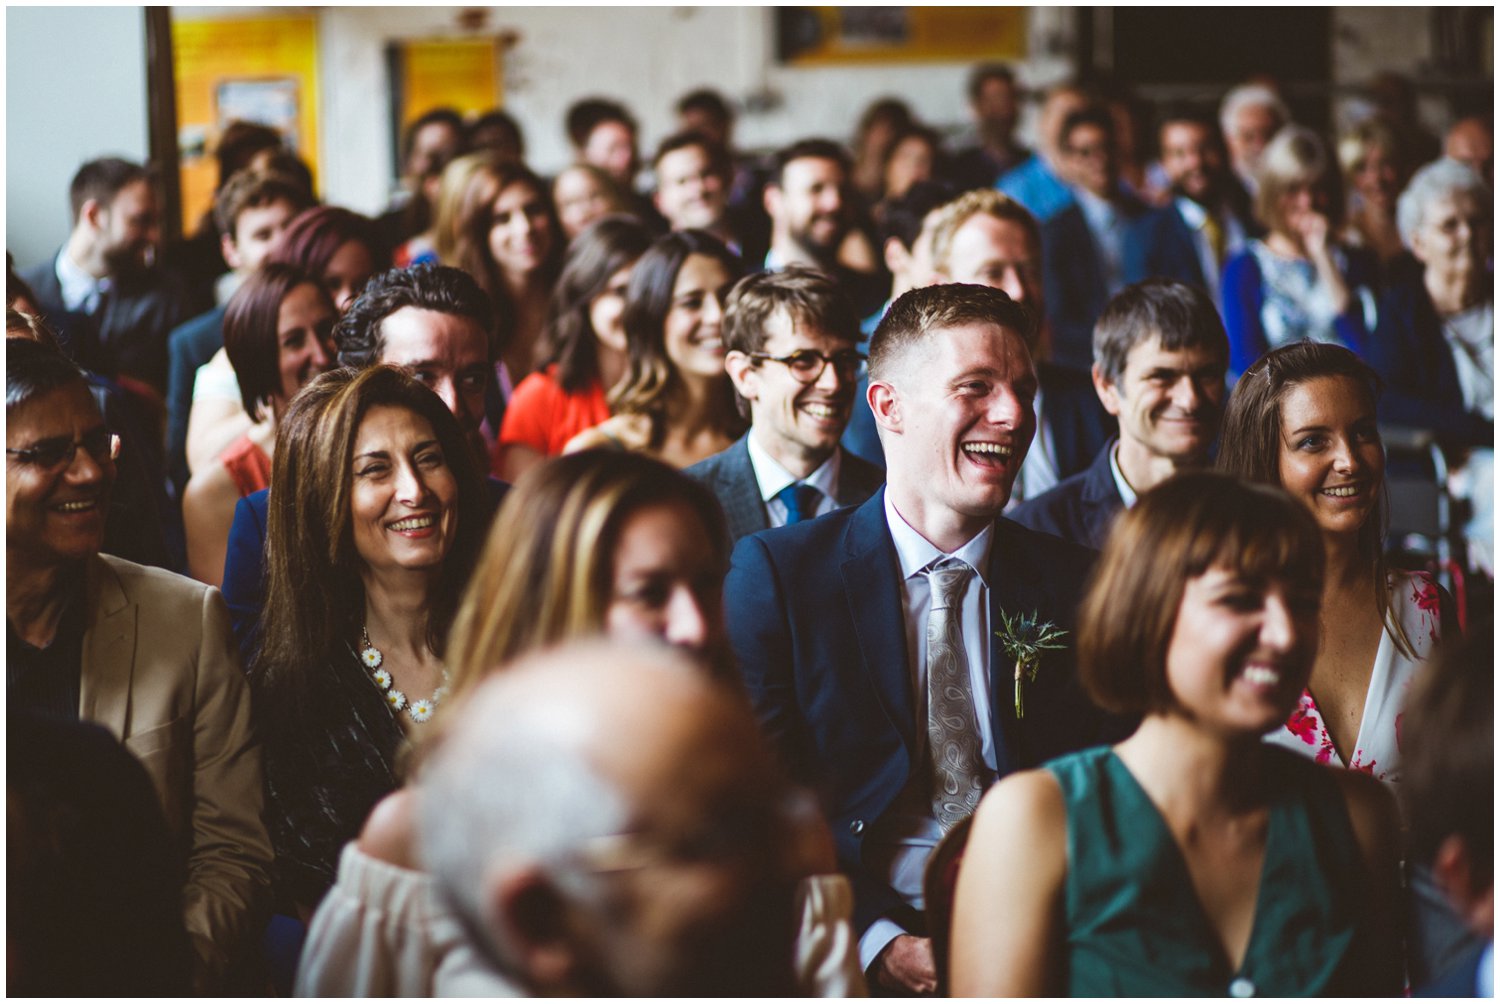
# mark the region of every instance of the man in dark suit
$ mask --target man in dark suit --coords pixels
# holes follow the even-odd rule
[[[1051,328],[1053,361],[1087,374],[1090,364],[1093,325],[1109,299],[1124,286],[1123,251],[1125,232],[1147,208],[1121,185],[1119,153],[1113,118],[1106,107],[1095,104],[1067,115],[1060,133],[1062,164],[1076,201],[1042,224],[1042,274]]]
[[[1036,377],[1026,346],[1032,315],[998,290],[972,285],[938,285],[910,291],[896,300],[877,329],[871,348],[869,397],[887,457],[887,486],[860,507],[741,539],[724,588],[730,638],[759,718],[793,773],[820,791],[841,866],[853,882],[861,961],[876,986],[891,992],[929,992],[935,988],[934,964],[922,914],[922,871],[938,839],[973,808],[986,784],[1010,772],[1112,737],[1118,726],[1085,700],[1074,679],[1071,635],[1060,649],[1045,651],[1019,683],[997,632],[1005,619],[1028,615],[1070,631],[1091,555],[1082,548],[1022,528],[999,516],[1031,440]]]
[[[724,509],[731,543],[751,533],[808,519],[866,500],[884,480],[881,470],[840,447],[839,440],[849,419],[862,356],[857,353],[858,319],[847,296],[823,273],[798,265],[779,272],[759,273],[742,279],[730,294],[724,318],[725,367],[737,391],[737,403],[752,421],[749,431],[731,447],[686,469],[715,493]]]
[[[965,193],[934,212],[931,219],[931,252],[936,281],[974,283],[1000,289],[1041,319],[1046,313],[1041,279],[1042,233],[1034,217],[1021,204],[995,190],[976,190]],[[1061,480],[1083,470],[1113,433],[1113,422],[1100,405],[1087,375],[1049,361],[1050,340],[1046,331],[1038,329],[1028,346],[1036,366],[1039,388],[1034,404],[1038,430],[1011,494],[1012,503],[1041,494]]]
[[[75,347],[75,359],[86,368],[158,396],[166,390],[168,332],[186,317],[190,306],[188,294],[177,280],[152,265],[159,233],[159,214],[152,178],[145,167],[117,158],[104,158],[83,164],[69,186],[74,226],[65,245],[51,259],[21,273],[47,317],[69,328],[68,317],[79,313],[91,319],[89,337]]]
[[[1011,511],[1017,523],[1097,549],[1101,548],[1117,513],[1133,504],[1137,496],[1181,469],[1207,465],[1222,415],[1229,350],[1224,326],[1203,288],[1167,279],[1152,279],[1129,286],[1109,302],[1094,331],[1093,385],[1106,410],[1118,419],[1119,435],[1102,449],[1088,468]]]
[[[1187,110],[1173,110],[1163,118],[1159,131],[1160,160],[1171,186],[1172,202],[1138,218],[1125,235],[1123,271],[1127,283],[1153,277],[1171,278],[1201,286],[1209,292],[1216,306],[1222,303],[1220,290],[1223,262],[1242,249],[1248,239],[1261,233],[1250,212],[1249,197],[1228,167],[1223,144],[1212,116]]]

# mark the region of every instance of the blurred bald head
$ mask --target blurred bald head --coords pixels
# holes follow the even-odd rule
[[[527,658],[491,676],[457,712],[420,782],[422,857],[483,944],[479,946],[500,971],[536,994],[657,996],[790,992],[794,879],[778,858],[787,792],[744,700],[703,674],[694,664],[668,649],[594,642],[568,646]]]

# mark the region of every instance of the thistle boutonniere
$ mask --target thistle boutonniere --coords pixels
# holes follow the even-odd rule
[[[1002,628],[994,633],[1000,639],[1006,653],[1014,662],[1014,702],[1016,718],[1023,718],[1025,713],[1024,684],[1035,680],[1042,651],[1064,649],[1061,639],[1069,633],[1050,622],[1042,622],[1035,610],[1028,614],[1019,614],[1014,617],[1002,610],[999,614]]]

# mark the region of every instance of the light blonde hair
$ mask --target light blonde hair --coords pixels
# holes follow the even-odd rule
[[[698,515],[715,551],[713,558],[721,575],[728,565],[727,531],[717,501],[706,488],[665,464],[640,454],[609,450],[589,450],[554,458],[524,474],[502,503],[452,624],[445,656],[452,671],[451,698],[461,697],[496,667],[534,649],[576,637],[601,633],[613,590],[613,559],[621,528],[630,515],[649,505],[682,503]]]
[[[1280,203],[1284,195],[1299,187],[1307,186],[1326,193],[1326,204],[1320,211],[1327,216],[1330,232],[1336,232],[1343,222],[1344,213],[1341,178],[1322,139],[1312,130],[1296,125],[1287,125],[1277,132],[1265,148],[1257,173],[1259,187],[1255,200],[1256,215],[1273,231],[1281,230],[1285,223]]]
[[[935,210],[926,224],[931,230],[931,247],[934,266],[937,271],[947,274],[953,241],[958,229],[972,217],[981,214],[987,214],[1003,221],[1014,222],[1023,228],[1032,247],[1038,249],[1042,246],[1040,228],[1034,216],[1017,201],[994,189],[977,189],[966,192]]]

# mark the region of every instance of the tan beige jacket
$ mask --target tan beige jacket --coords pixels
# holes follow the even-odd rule
[[[180,841],[188,865],[183,915],[197,958],[196,983],[199,992],[214,992],[228,964],[259,931],[268,903],[272,850],[262,818],[264,795],[260,746],[253,739],[249,689],[232,640],[226,607],[218,590],[179,575],[99,554],[85,567],[86,623],[82,649],[80,716],[110,729],[143,764],[162,803],[169,829]]]

